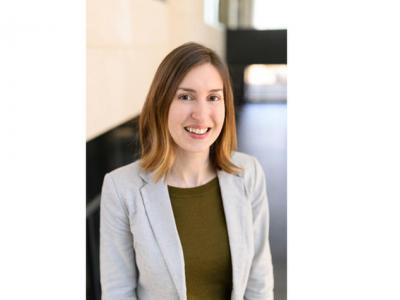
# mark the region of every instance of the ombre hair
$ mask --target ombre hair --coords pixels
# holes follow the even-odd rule
[[[232,151],[236,150],[237,144],[234,103],[232,89],[228,69],[214,51],[206,47],[196,43],[190,42],[177,47],[164,58],[156,72],[145,101],[139,120],[139,135],[141,146],[141,160],[140,164],[143,169],[152,173],[156,181],[165,176],[174,163],[175,157],[175,145],[169,132],[167,124],[170,105],[174,98],[179,85],[189,71],[193,68],[202,64],[209,63],[215,67],[219,73],[223,82],[223,90],[225,110],[225,117],[223,126],[220,134],[217,139],[210,147],[210,160],[216,169],[223,170],[229,173],[238,173],[241,169],[231,162]]]

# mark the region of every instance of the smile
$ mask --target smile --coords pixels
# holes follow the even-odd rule
[[[184,127],[184,128],[187,132],[196,134],[197,135],[203,135],[208,132],[211,128],[209,127],[202,128],[198,128]]]

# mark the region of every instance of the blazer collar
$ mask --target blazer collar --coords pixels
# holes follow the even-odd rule
[[[156,182],[153,179],[153,174],[141,170],[140,175],[146,183],[141,189],[141,193],[149,221],[169,272],[181,299],[186,299],[186,287],[184,258],[182,249],[168,192],[168,188],[163,178]],[[224,209],[230,247],[232,264],[232,281],[234,291],[237,287],[242,286],[244,257],[246,254],[246,244],[247,238],[245,238],[249,231],[246,220],[245,196],[243,178],[239,175],[233,175],[221,170],[217,172]]]
[[[243,276],[248,246],[246,242],[248,233],[250,229],[247,224],[246,219],[246,202],[243,178],[239,175],[235,175],[222,171],[218,171],[218,176],[225,215],[231,255],[232,265],[232,277],[233,291],[235,291],[242,286],[245,279]]]
[[[183,252],[178,233],[168,192],[168,188],[163,178],[157,182],[153,181],[152,173],[141,172],[140,176],[144,179],[146,183],[141,189],[141,193],[145,209],[154,234],[171,277],[176,287],[180,299],[186,299],[186,287],[184,263],[184,259]]]

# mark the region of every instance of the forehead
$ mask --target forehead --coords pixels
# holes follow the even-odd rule
[[[218,70],[210,63],[206,63],[201,65],[193,67],[185,76],[179,85],[179,87],[182,87],[196,89],[209,89],[207,90],[216,89],[223,89],[223,81]]]

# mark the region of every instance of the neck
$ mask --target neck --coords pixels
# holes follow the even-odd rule
[[[167,184],[172,186],[185,188],[198,186],[206,183],[216,176],[216,172],[211,163],[209,157],[209,153],[190,153],[179,151],[177,149],[176,157],[173,165],[169,171],[167,175]]]

